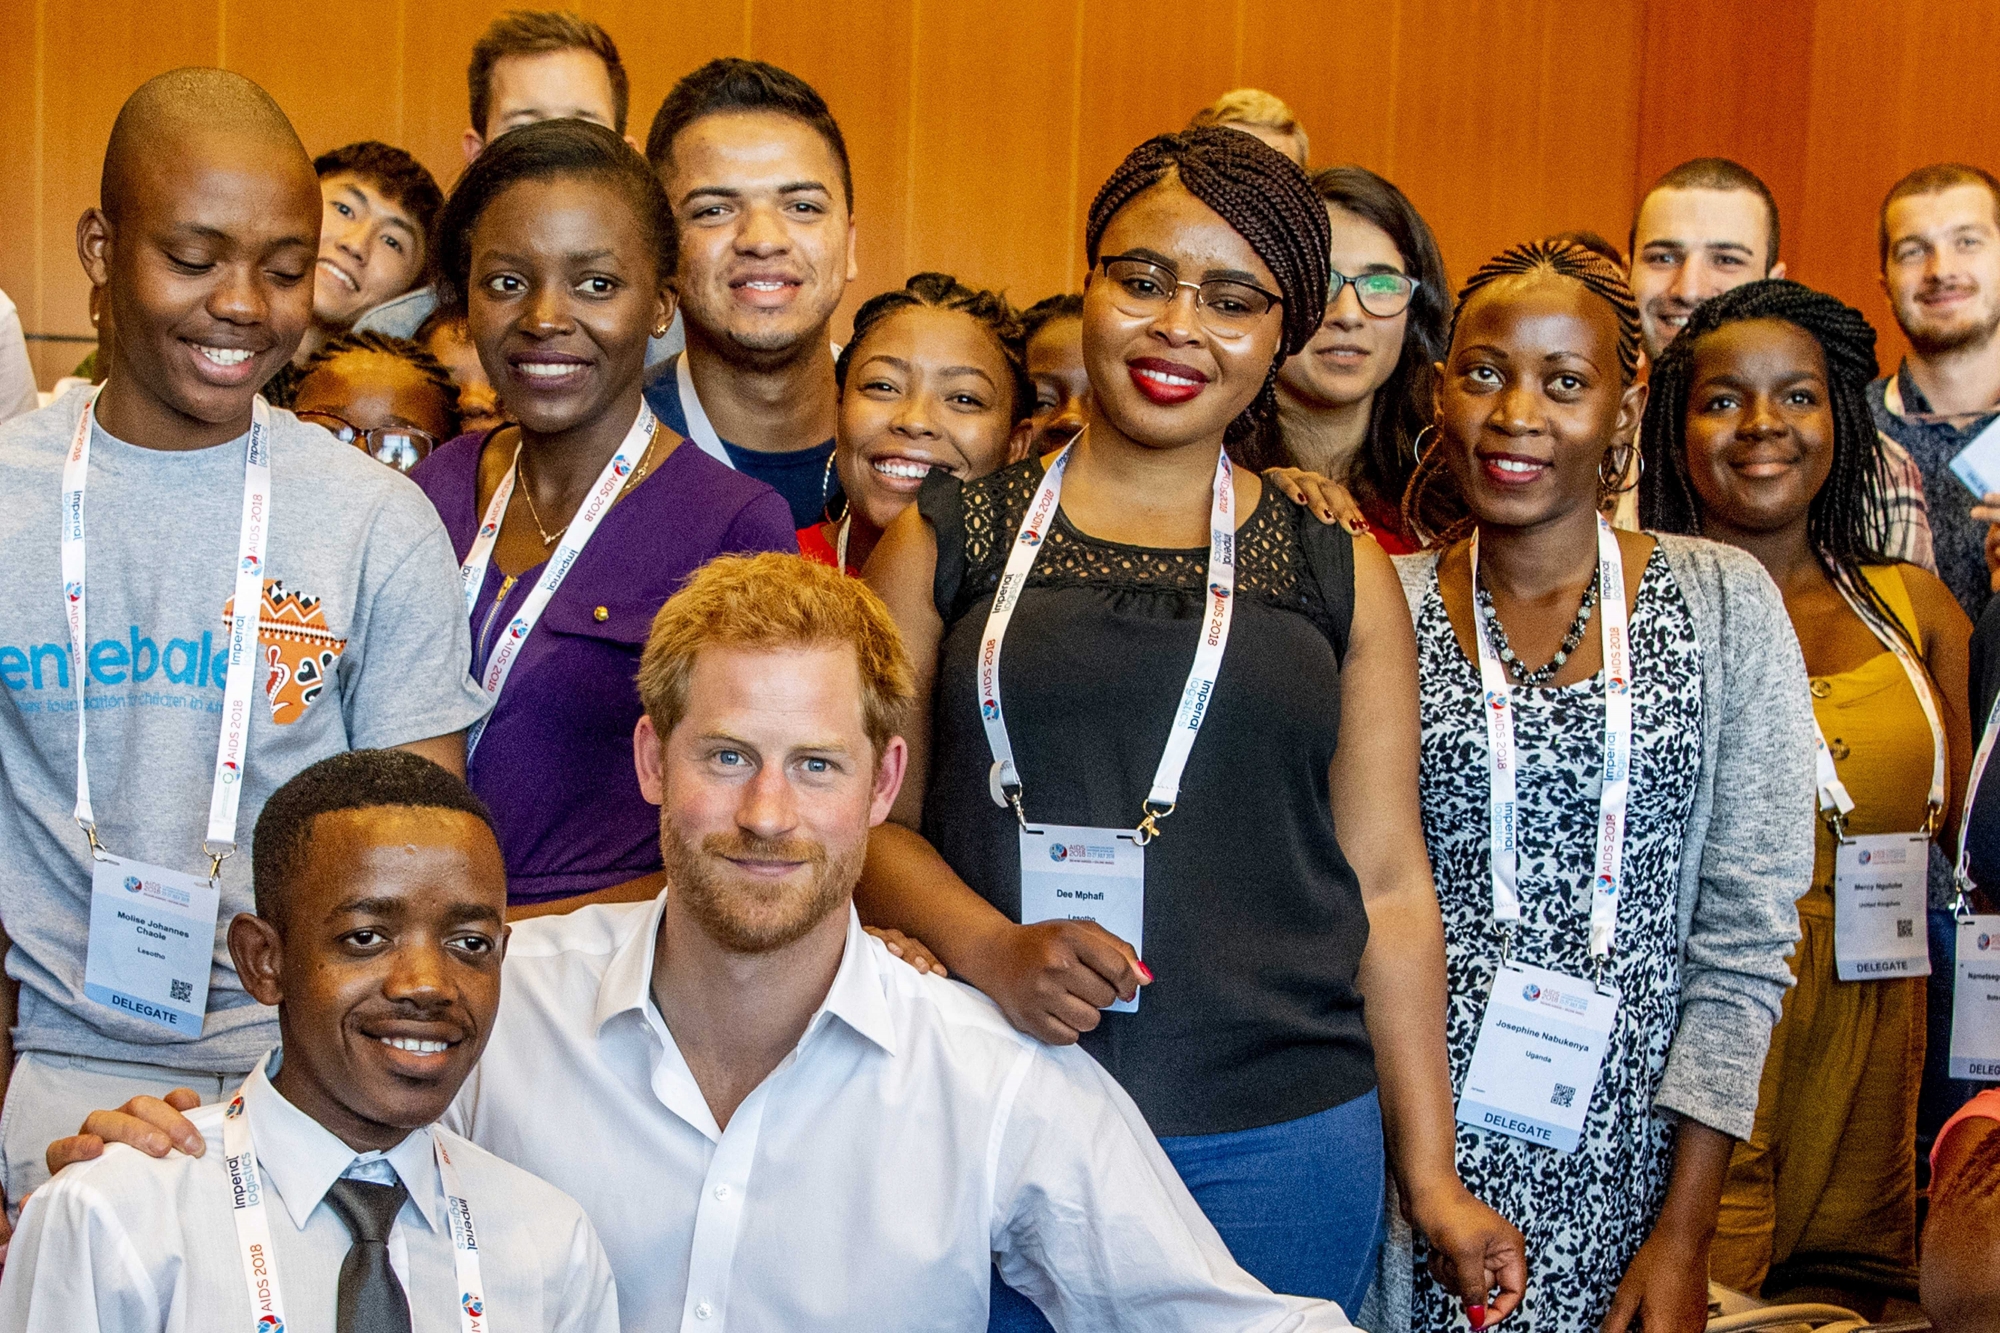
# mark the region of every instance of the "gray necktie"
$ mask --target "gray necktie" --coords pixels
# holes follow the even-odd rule
[[[336,1333],[411,1333],[411,1319],[405,1293],[390,1263],[387,1240],[395,1218],[408,1194],[400,1180],[392,1185],[379,1185],[344,1177],[334,1182],[325,1199],[350,1232],[353,1242],[341,1266],[337,1291]]]

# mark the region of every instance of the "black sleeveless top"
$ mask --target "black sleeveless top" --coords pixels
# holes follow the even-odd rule
[[[1216,689],[1183,778],[1177,809],[1145,852],[1145,959],[1155,975],[1134,1014],[1107,1013],[1081,1044],[1122,1083],[1160,1136],[1228,1132],[1296,1119],[1369,1092],[1376,1079],[1355,976],[1369,930],[1356,878],[1336,843],[1329,801],[1329,769],[1338,737],[1340,670],[1353,604],[1353,543],[1268,485],[1237,536],[1236,606]],[[1127,828],[1138,823],[1192,660],[1205,603],[1208,551],[1137,548],[1085,537],[1059,512],[1044,540],[1004,642],[1000,682],[1029,822]],[[933,470],[917,501],[937,535],[936,605],[946,627],[933,706],[932,752],[922,831],[957,873],[1001,912],[1020,920],[1018,818],[989,797],[990,753],[980,721],[974,667],[993,591],[1044,469],[1033,457],[969,484]]]

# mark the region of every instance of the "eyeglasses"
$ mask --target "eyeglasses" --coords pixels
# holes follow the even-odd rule
[[[394,425],[362,430],[329,411],[306,410],[295,413],[300,419],[321,426],[328,430],[341,442],[361,449],[375,459],[402,472],[408,472],[435,448],[437,441],[430,433],[413,427]]]
[[[1392,271],[1381,271],[1350,276],[1335,272],[1330,273],[1327,307],[1331,309],[1338,301],[1344,287],[1352,284],[1362,311],[1377,318],[1392,318],[1403,313],[1409,306],[1420,282],[1403,274]]]
[[[1196,292],[1196,309],[1205,326],[1218,336],[1237,337],[1249,332],[1275,305],[1282,304],[1282,297],[1250,283],[1233,279],[1211,279],[1200,283],[1182,282],[1173,270],[1148,260],[1127,255],[1101,257],[1099,263],[1116,289],[1114,299],[1123,312],[1136,316],[1156,314],[1172,302],[1182,287]]]

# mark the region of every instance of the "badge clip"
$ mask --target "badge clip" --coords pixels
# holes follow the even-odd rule
[[[1143,816],[1135,828],[1135,842],[1143,848],[1160,835],[1160,831],[1157,821],[1169,817],[1174,811],[1178,803],[1167,803],[1164,808],[1156,808],[1156,803],[1149,800],[1143,804]]]

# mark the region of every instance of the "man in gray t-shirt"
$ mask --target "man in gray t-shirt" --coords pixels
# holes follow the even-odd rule
[[[107,155],[102,206],[85,215],[78,246],[93,282],[105,286],[120,332],[106,386],[96,398],[83,504],[87,590],[82,652],[71,653],[62,558],[65,456],[92,394],[78,392],[0,427],[0,777],[0,909],[9,990],[17,990],[0,1158],[9,1209],[43,1178],[42,1148],[118,1088],[158,1091],[190,1081],[218,1095],[278,1039],[276,1016],[241,989],[221,935],[236,912],[251,910],[250,833],[267,796],[296,771],[351,748],[407,747],[463,771],[463,730],[485,712],[485,698],[469,677],[469,641],[451,546],[437,514],[412,482],[282,410],[270,410],[268,531],[257,625],[234,855],[223,861],[200,1031],[174,1028],[85,994],[91,940],[92,850],[75,817],[80,675],[97,837],[109,853],[201,879],[228,665],[226,615],[234,606],[245,492],[245,448],[256,388],[288,359],[309,319],[319,191],[295,134],[260,88],[217,70],[181,70],[149,82],[122,110]]]

